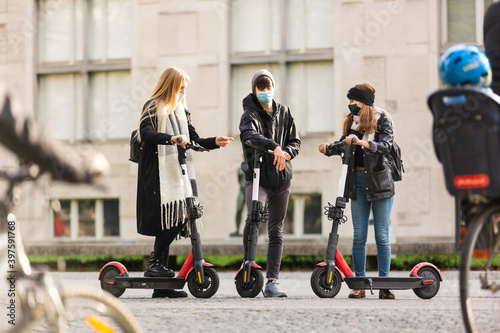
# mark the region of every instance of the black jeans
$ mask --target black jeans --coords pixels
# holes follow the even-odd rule
[[[269,215],[269,219],[267,228],[268,232],[267,267],[266,278],[278,278],[283,248],[283,225],[286,214],[290,192],[289,188],[278,193],[260,186],[259,189],[259,196],[258,200],[262,203],[262,207],[267,200]],[[252,206],[252,181],[246,181],[246,200],[247,208],[249,213],[245,222],[245,226],[243,232],[244,259],[247,260],[248,246],[248,239],[250,223],[250,214]]]
[[[156,236],[154,246],[154,252],[158,254],[163,256],[163,265],[168,268],[169,247],[174,240],[175,240],[177,236],[181,231],[184,225],[180,225],[182,226],[177,226],[165,231],[163,235]]]

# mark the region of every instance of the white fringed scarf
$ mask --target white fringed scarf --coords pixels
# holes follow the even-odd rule
[[[178,160],[178,156],[177,145],[158,145],[159,172],[161,204],[161,218],[162,230],[166,230],[183,224],[186,216],[186,193],[182,178],[182,172]],[[167,118],[167,108],[164,107],[159,116],[159,131],[173,135],[185,135],[190,142],[188,125],[186,113],[182,104],[178,103],[177,108]],[[193,191],[194,196],[197,196],[196,182],[192,154],[192,150],[186,150],[186,157],[187,170]],[[185,229],[180,236],[188,237],[190,233],[188,222]]]
[[[382,115],[389,119],[393,127],[394,127],[393,119],[392,118],[390,114],[385,110],[379,107],[375,106],[374,105],[374,110],[375,120],[376,118],[377,122],[381,115]],[[375,132],[371,133],[367,133],[365,132],[363,136],[362,140],[368,142],[373,141],[375,136]],[[351,128],[352,129],[356,131],[359,125],[360,120],[360,116],[354,116],[353,118],[353,122]]]

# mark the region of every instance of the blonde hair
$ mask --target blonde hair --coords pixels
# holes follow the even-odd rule
[[[161,75],[148,101],[151,101],[147,107],[142,111],[139,126],[140,129],[140,122],[150,117],[158,117],[163,108],[167,107],[167,116],[171,114],[177,107],[177,97],[181,89],[182,82],[188,82],[190,78],[183,70],[177,67],[169,67]],[[186,110],[187,107],[186,98],[184,95],[181,102]],[[139,140],[140,142],[140,131],[137,131]],[[146,113],[150,113],[150,116],[146,116]],[[165,122],[167,117],[163,118]],[[160,128],[163,128],[163,123]],[[154,110],[154,112],[150,111]]]
[[[377,129],[377,122],[375,118],[374,110],[374,106],[364,104],[358,114],[360,118],[360,122],[357,131],[362,134],[369,133],[375,133]],[[350,129],[354,120],[354,115],[350,112],[346,117],[343,126],[343,133],[347,136]],[[363,83],[361,84],[357,84],[353,87],[372,94],[375,94],[375,88],[371,85],[367,83]]]

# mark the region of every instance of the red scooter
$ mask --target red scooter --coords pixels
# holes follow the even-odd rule
[[[317,264],[316,268],[312,274],[310,282],[314,292],[318,297],[325,298],[332,298],[336,296],[341,288],[341,284],[344,280],[350,289],[369,289],[373,296],[373,290],[382,289],[390,289],[397,290],[412,289],[417,296],[423,299],[429,299],[433,297],[438,293],[442,279],[442,275],[437,267],[430,263],[424,262],[417,264],[410,273],[410,277],[356,277],[337,248],[338,242],[338,228],[340,224],[344,223],[347,219],[343,212],[346,206],[347,198],[344,197],[344,193],[348,167],[349,157],[349,153],[352,146],[347,144],[344,140],[327,147],[327,151],[342,151],[341,155],[343,164],[338,187],[338,194],[335,205],[328,204],[325,208],[325,215],[327,215],[329,220],[333,221],[332,228],[329,236],[325,261]],[[354,137],[353,142],[357,142]]]
[[[182,289],[187,282],[190,293],[197,298],[210,298],[216,293],[219,287],[219,277],[212,264],[204,262],[200,236],[197,230],[196,220],[200,218],[202,214],[202,206],[196,205],[190,181],[188,176],[186,162],[186,150],[177,145],[178,151],[178,157],[182,172],[186,195],[187,212],[191,230],[191,239],[192,249],[176,277],[130,277],[124,265],[116,261],[109,262],[100,270],[99,277],[101,288],[117,297],[121,296],[127,288],[144,289]],[[209,151],[196,143],[190,143],[186,145],[186,149],[192,149],[196,151]]]

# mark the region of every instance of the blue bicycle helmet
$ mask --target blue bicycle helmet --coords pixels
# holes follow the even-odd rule
[[[460,44],[451,47],[442,54],[439,61],[439,73],[441,81],[447,86],[456,87],[468,85],[476,87],[486,87],[490,86],[492,78],[492,74],[490,62],[484,53],[475,46]]]

